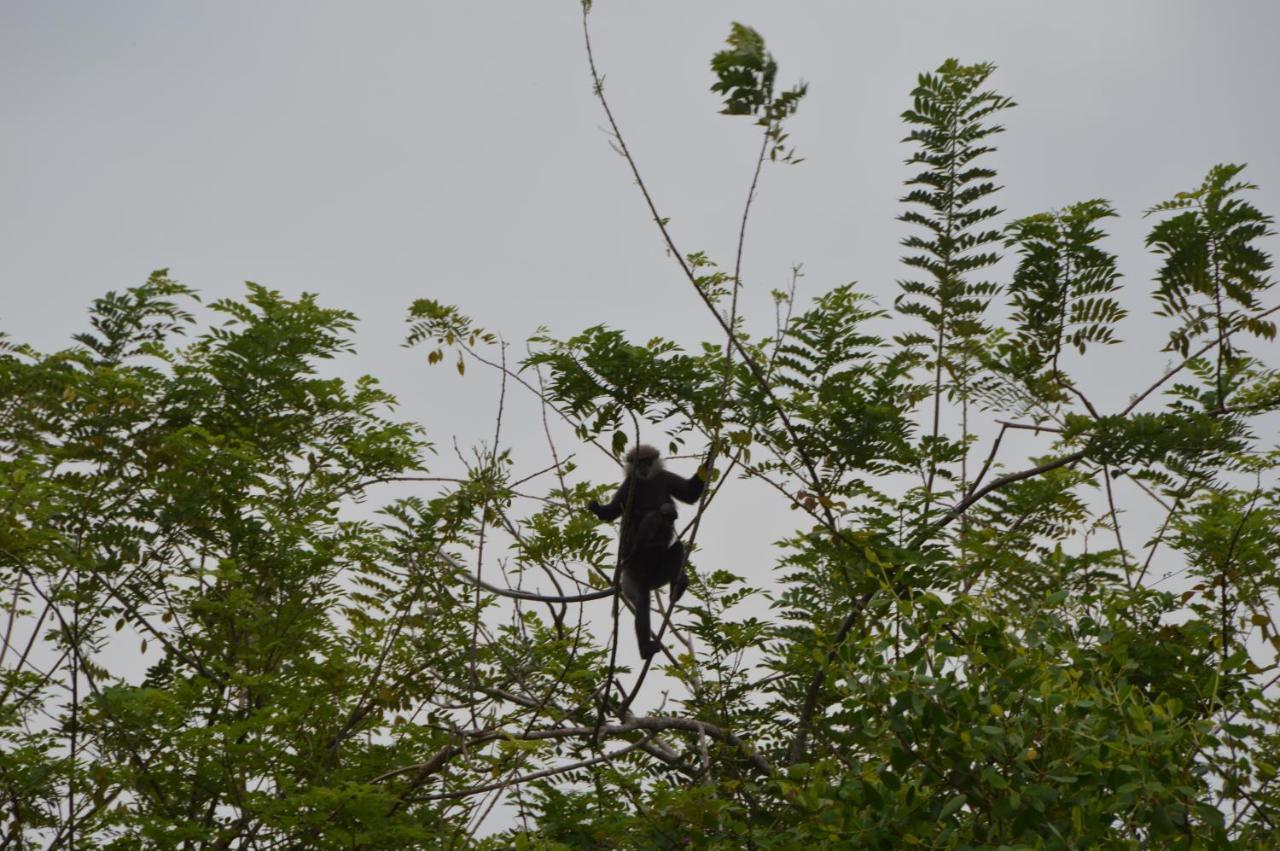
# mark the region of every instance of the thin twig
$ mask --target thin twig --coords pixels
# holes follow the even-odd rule
[[[627,145],[604,93],[603,82],[595,64],[588,23],[588,9],[584,3],[582,22],[584,39],[594,93],[604,111],[618,149],[624,158],[669,251],[696,292],[740,355],[762,392],[768,397],[791,441],[792,446],[809,475],[809,487],[821,492],[821,479],[800,438],[784,406],[775,394],[771,385],[736,334],[733,328],[716,307],[710,296],[698,283],[697,277],[685,258],[676,245],[665,220],[659,213],[655,203],[641,175],[635,159]],[[829,508],[825,506],[826,524],[833,534],[837,532],[837,523]]]
[[[1001,429],[994,441],[990,451],[979,473],[968,490],[967,495],[972,494],[981,483],[995,458],[1005,432],[1012,426],[1001,422]]]
[[[483,472],[485,488],[480,507],[480,520],[477,540],[476,582],[482,581],[483,560],[490,500],[492,496],[492,482],[497,477],[498,455],[503,415],[505,407],[507,366],[505,354],[507,345],[504,341],[500,343],[501,377],[498,404],[492,445],[489,454],[487,470]],[[478,630],[480,618],[481,589],[478,584],[475,589],[469,672],[470,682],[475,683],[477,678],[478,650],[477,652]]]
[[[1135,582],[1136,585],[1141,585],[1157,550],[1182,502],[1183,497],[1178,497],[1173,506],[1169,507],[1159,532],[1149,545],[1149,552]]]
[[[1127,552],[1124,546],[1111,481],[1109,465],[1103,464],[1101,468],[1104,482],[1109,512],[1113,529],[1129,589],[1133,591],[1134,585],[1131,575],[1131,568]]]

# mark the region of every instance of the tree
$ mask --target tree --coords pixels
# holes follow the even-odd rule
[[[679,272],[724,333],[694,349],[598,325],[564,340],[539,332],[518,365],[497,338],[454,307],[424,298],[411,306],[407,345],[428,347],[427,361],[492,367],[506,392],[534,394],[551,424],[543,473],[518,479],[499,422],[457,478],[427,475],[427,433],[390,415],[394,401],[371,377],[348,383],[324,376],[323,362],[349,350],[353,316],[251,284],[245,298],[209,304],[220,325],[196,321],[193,293],[160,270],[143,285],[95,301],[89,330],[52,355],[6,341],[0,356],[0,629],[0,826],[6,847],[903,847],[1266,846],[1280,824],[1276,595],[1280,490],[1264,419],[1280,409],[1280,372],[1268,364],[1271,219],[1251,205],[1238,166],[1215,166],[1199,188],[1154,207],[1155,308],[1171,320],[1169,366],[1115,413],[1099,409],[1072,377],[1073,352],[1117,342],[1125,327],[1115,258],[1104,249],[1109,204],[1090,198],[999,224],[994,172],[979,162],[1011,101],[986,87],[994,68],[950,60],[920,79],[905,117],[918,174],[905,198],[909,279],[891,312],[847,284],[798,306],[795,288],[778,292],[774,332],[750,334],[738,304],[751,203],[766,164],[798,162],[785,129],[806,88],[778,89],[778,65],[759,33],[737,24],[711,66],[726,115],[752,117],[760,140],[731,273],[680,247],[623,138],[590,49],[590,73],[608,124]],[[664,618],[665,672],[682,687],[676,709],[646,716],[631,709],[650,672],[618,666],[617,633],[594,635],[582,607],[610,605],[617,623],[612,536],[582,509],[611,485],[577,476],[563,436],[615,458],[643,435],[665,434],[669,451],[716,454],[720,473],[682,533],[693,548],[691,597]],[[745,476],[767,484],[799,520],[776,551],[777,585],[761,590],[699,556],[696,538],[722,490]],[[1114,480],[1161,507],[1163,520],[1147,541],[1125,540]],[[394,480],[422,489],[362,517],[348,510]],[[501,794],[520,819],[484,840],[475,835]],[[1032,458],[1009,458],[1008,432],[1029,431],[1041,442]],[[1002,248],[1016,260],[1009,280],[999,280]],[[770,617],[742,613],[748,599],[767,604]],[[942,411],[959,411],[959,431],[948,435]],[[899,321],[925,326],[890,337]]]

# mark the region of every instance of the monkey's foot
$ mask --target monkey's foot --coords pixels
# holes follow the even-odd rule
[[[680,599],[687,588],[689,580],[686,572],[682,568],[671,584],[672,594],[672,603],[676,602]]]
[[[646,642],[642,642],[639,649],[641,657],[646,660],[649,659],[661,650],[661,644],[653,638]]]

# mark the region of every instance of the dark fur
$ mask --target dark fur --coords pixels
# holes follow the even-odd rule
[[[659,453],[655,448],[641,444],[628,453],[624,480],[610,502],[602,506],[593,500],[587,507],[601,520],[610,521],[622,517],[619,548],[622,592],[635,608],[635,625],[640,654],[647,659],[658,651],[659,645],[650,632],[650,592],[671,583],[673,600],[678,600],[687,586],[683,544],[674,538],[677,513],[674,498],[692,504],[699,499],[705,486],[701,469],[689,480],[663,469]]]

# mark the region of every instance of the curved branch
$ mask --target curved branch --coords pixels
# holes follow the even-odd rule
[[[1076,463],[1084,457],[1089,447],[1087,446],[1077,451],[1029,469],[1004,475],[995,479],[989,484],[967,496],[951,508],[940,518],[927,526],[916,535],[908,545],[907,549],[913,549],[921,545],[935,532],[943,528],[959,517],[970,507],[988,494],[1013,483],[1040,475],[1061,467]]]
[[[577,595],[543,595],[496,586],[472,574],[466,566],[444,551],[439,551],[439,555],[451,565],[460,571],[464,580],[473,586],[504,597],[537,602],[556,603],[567,603],[584,602],[611,597],[617,593],[617,589],[613,587]]]
[[[577,595],[550,596],[509,589],[505,589],[491,584],[469,574],[464,575],[464,580],[482,589],[498,595],[514,599],[554,604],[586,602],[611,597],[617,593],[615,588],[606,589]]]
[[[447,745],[439,750],[424,762],[390,770],[369,780],[368,783],[377,783],[395,776],[406,773],[415,772],[422,776],[431,775],[456,755],[462,751],[461,747],[454,745]]]
[[[467,735],[473,745],[508,739],[528,741],[552,740],[577,737],[590,738],[599,734],[625,735],[636,732],[658,733],[673,730],[703,735],[735,748],[762,774],[772,777],[774,770],[770,763],[750,745],[735,735],[715,725],[689,718],[649,716],[632,718],[622,723],[517,732],[502,730],[473,731]],[[653,736],[646,737],[618,750],[579,762],[543,770],[521,777],[456,791],[439,793],[426,796],[420,800],[435,800],[468,796],[482,793],[606,761],[636,750],[650,751]],[[387,771],[368,782],[376,783],[401,774],[412,773],[419,778],[433,774],[465,749],[459,745],[446,745],[423,762]]]
[[[498,790],[554,775],[585,768],[620,757],[643,747],[650,740],[647,738],[622,748],[580,761],[537,771],[524,775],[468,788],[426,795],[413,800],[425,801],[461,798]]]
[[[660,737],[655,735],[646,740],[643,750],[650,755],[682,773],[693,775],[682,762],[678,753]],[[527,708],[536,708],[538,702],[530,698],[501,688],[481,686],[480,690],[491,696],[508,701]],[[575,712],[562,706],[551,704],[553,708],[564,718],[581,722],[581,718]],[[626,714],[622,720],[627,721],[633,720],[635,715]]]
[[[621,735],[640,731],[659,732],[673,730],[705,735],[740,751],[754,767],[767,776],[772,776],[774,770],[771,764],[749,744],[734,734],[715,725],[695,719],[664,716],[642,716],[631,718],[623,723],[552,729],[516,734],[486,731],[475,734],[480,742],[501,738],[512,738],[529,741],[578,737],[590,737],[598,733]]]

